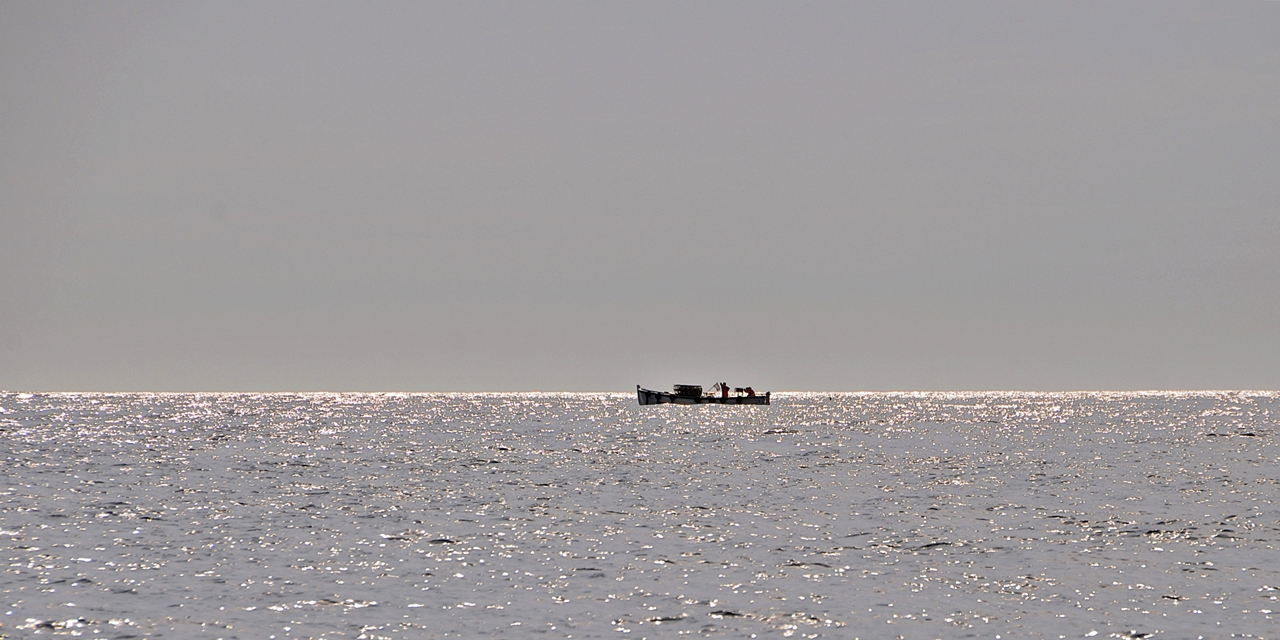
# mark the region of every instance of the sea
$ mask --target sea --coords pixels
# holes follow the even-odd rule
[[[171,638],[865,638],[1275,638],[1280,635],[1280,455],[1277,392],[936,393],[774,393],[772,406],[639,406],[631,393],[268,394],[0,393],[0,637]]]

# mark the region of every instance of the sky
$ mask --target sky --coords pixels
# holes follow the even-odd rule
[[[1278,389],[1280,373],[1280,2],[377,2],[10,2],[0,3],[0,388],[15,391],[622,391],[724,381],[761,390],[921,390]]]

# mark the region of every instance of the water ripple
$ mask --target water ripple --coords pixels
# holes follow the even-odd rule
[[[206,635],[225,638],[348,637],[674,637],[687,634],[776,637],[1212,637],[1271,637],[1279,588],[1275,394],[1256,392],[1002,393],[778,394],[772,407],[638,407],[630,394],[0,394],[0,449],[5,471],[0,489],[0,545],[7,561],[0,579],[0,634]]]

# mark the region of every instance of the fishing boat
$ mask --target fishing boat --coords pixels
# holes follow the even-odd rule
[[[675,385],[673,392],[656,391],[643,388],[637,384],[638,405],[677,404],[685,405],[700,404],[761,405],[770,405],[770,391],[758,395],[751,387],[731,388],[726,383],[716,383],[708,393],[704,393],[700,385]]]

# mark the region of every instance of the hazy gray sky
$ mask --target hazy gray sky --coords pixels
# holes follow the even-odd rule
[[[773,389],[1021,389],[1280,388],[1280,2],[849,3],[845,2],[73,3],[8,1],[0,9],[0,388],[15,390],[622,390],[721,380]]]

